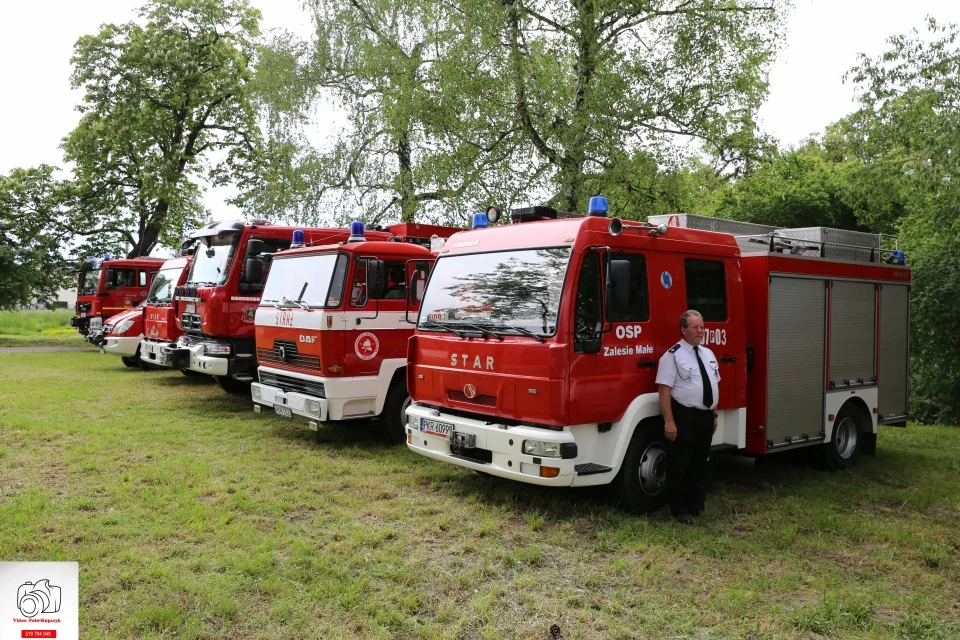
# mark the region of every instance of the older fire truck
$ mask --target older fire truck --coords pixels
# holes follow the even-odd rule
[[[162,351],[173,367],[213,376],[224,391],[235,393],[248,393],[256,368],[254,336],[254,315],[263,290],[272,254],[289,248],[294,228],[274,225],[261,219],[248,222],[213,222],[189,236],[198,242],[185,284],[176,288],[174,293],[179,302],[178,326],[182,334],[177,341],[151,347]],[[327,244],[347,239],[349,233],[346,229],[304,228],[305,242],[312,244]],[[371,232],[383,239],[390,237],[386,232]]]
[[[99,259],[88,257],[79,267],[77,299],[75,310],[76,316],[71,319],[71,325],[77,328],[78,332],[93,339],[102,331],[104,320],[116,314],[136,307],[146,298],[152,279],[162,262],[161,258],[144,257],[132,259],[114,259],[108,254]]]
[[[645,223],[606,218],[606,199],[597,197],[588,216],[563,218],[551,209],[536,207],[512,212],[513,224],[463,232],[449,241],[433,268],[410,349],[406,383],[415,403],[407,408],[407,444],[411,450],[435,459],[522,482],[555,486],[613,485],[626,506],[637,512],[656,509],[664,500],[666,450],[655,382],[658,360],[679,339],[678,320],[684,309],[698,309],[705,319],[705,342],[719,358],[720,400],[714,445],[758,456],[810,446],[824,466],[837,470],[854,464],[861,453],[874,453],[878,423],[904,424],[908,416],[908,314],[911,274],[897,248],[884,247],[881,237],[821,228],[789,230],[742,224],[688,216]]]
[[[363,224],[353,223],[350,241],[338,244],[295,249],[275,254],[269,279],[255,317],[259,380],[250,386],[256,412],[266,407],[282,417],[303,416],[314,430],[320,422],[379,417],[387,435],[398,443],[404,439],[405,408],[409,401],[405,381],[407,342],[413,332],[419,303],[407,293],[423,287],[435,256],[426,246],[438,243],[461,229],[409,223],[386,227],[393,236],[388,242],[364,235]]]
[[[182,335],[177,320],[182,306],[174,293],[176,288],[186,282],[193,255],[189,254],[167,260],[159,271],[147,300],[144,312],[143,330],[139,347],[139,356],[142,362],[160,367],[171,367],[173,362],[168,358],[170,345],[175,345],[178,338]]]

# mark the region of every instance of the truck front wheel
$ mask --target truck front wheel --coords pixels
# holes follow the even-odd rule
[[[405,412],[411,401],[402,377],[399,382],[392,385],[385,400],[383,411],[380,417],[385,435],[390,442],[400,443],[405,441],[405,428],[407,421]]]
[[[664,441],[662,420],[650,419],[642,422],[637,426],[620,470],[614,482],[620,500],[631,513],[645,513],[657,510],[666,503],[666,463],[667,449]]]

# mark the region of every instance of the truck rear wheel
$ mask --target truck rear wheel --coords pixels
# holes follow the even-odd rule
[[[663,434],[663,421],[658,419],[644,420],[637,426],[618,475],[614,480],[614,484],[621,501],[631,513],[645,513],[657,510],[666,503],[666,462],[667,450]]]
[[[867,429],[869,417],[865,415],[863,409],[853,402],[848,402],[841,407],[836,417],[830,440],[819,447],[815,461],[819,467],[833,471],[849,468],[856,464],[866,439],[864,433]]]
[[[400,443],[405,441],[405,427],[407,422],[405,412],[412,400],[407,392],[404,380],[401,376],[399,382],[394,383],[390,389],[385,401],[383,411],[380,418],[382,422],[384,434],[390,442]]]
[[[247,381],[239,380],[230,376],[213,376],[217,383],[225,392],[240,395],[250,395],[250,387],[252,380]]]

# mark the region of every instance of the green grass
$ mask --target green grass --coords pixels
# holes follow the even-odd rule
[[[81,636],[91,638],[549,638],[550,625],[558,625],[564,638],[954,638],[960,636],[960,429],[944,427],[881,428],[877,456],[844,473],[824,473],[782,458],[753,467],[718,464],[706,515],[693,527],[681,527],[661,513],[639,518],[624,514],[600,491],[545,490],[501,481],[425,459],[377,440],[368,425],[335,427],[316,437],[275,416],[254,414],[247,398],[227,396],[206,380],[123,368],[116,358],[90,353],[0,354],[0,559],[80,561]]]
[[[75,312],[69,309],[58,309],[53,311],[41,310],[17,311],[0,311],[0,347],[29,346],[80,346],[84,344],[83,338],[69,323]]]

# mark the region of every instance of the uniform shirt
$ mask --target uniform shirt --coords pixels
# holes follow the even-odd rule
[[[679,343],[664,353],[659,362],[656,383],[671,387],[670,396],[682,405],[699,409],[715,409],[719,400],[719,386],[720,376],[717,358],[710,349],[700,345],[698,349],[712,386],[714,403],[709,408],[703,405],[703,382],[696,356],[691,345],[682,339]]]

